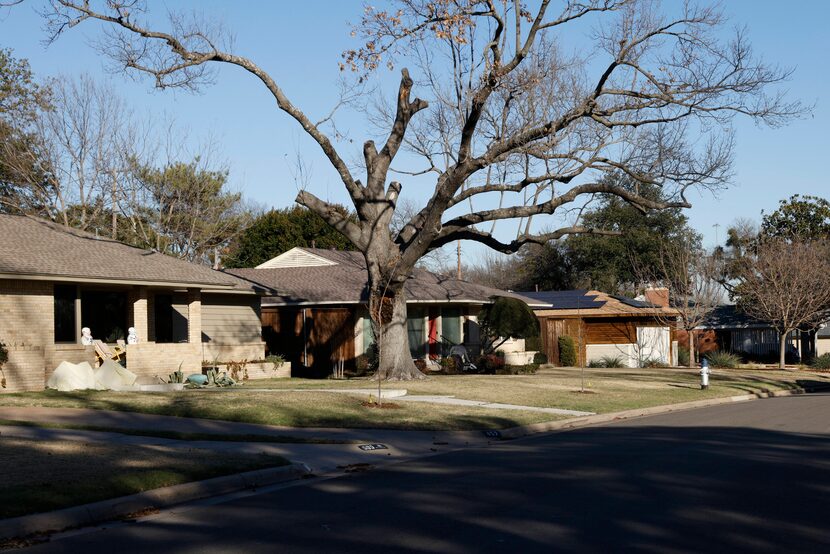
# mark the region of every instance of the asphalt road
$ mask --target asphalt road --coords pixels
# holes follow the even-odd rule
[[[337,478],[305,482],[301,485],[98,531],[66,537],[32,548],[32,552],[357,552],[361,553],[403,551],[462,553],[586,551],[703,552],[739,551],[830,552],[830,394],[817,394],[756,401],[669,414],[504,443],[492,448],[456,451]]]

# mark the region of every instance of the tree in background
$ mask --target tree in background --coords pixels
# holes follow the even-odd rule
[[[295,206],[288,208],[271,210],[257,217],[233,242],[224,260],[224,266],[230,268],[254,267],[294,247],[312,247],[342,250],[353,250],[354,246],[341,234],[334,229],[316,213],[302,206]],[[348,216],[348,208],[339,205],[335,207],[342,211],[344,216]]]
[[[308,190],[300,190],[296,201],[314,211],[351,241],[367,261],[370,315],[382,330],[380,376],[395,379],[421,378],[408,349],[405,284],[419,260],[428,252],[459,240],[476,241],[503,253],[514,253],[527,243],[543,244],[570,234],[603,231],[576,223],[537,233],[530,220],[560,212],[600,193],[616,195],[643,210],[691,207],[685,195],[691,187],[718,188],[728,180],[732,156],[731,119],[739,113],[775,126],[804,111],[768,89],[789,75],[756,59],[741,32],[724,41],[724,18],[717,8],[686,4],[671,16],[661,15],[655,2],[635,0],[590,0],[560,4],[544,0],[526,8],[519,2],[404,0],[386,11],[367,6],[353,33],[363,44],[344,53],[341,68],[356,71],[362,83],[379,67],[405,62],[415,64],[419,86],[429,101],[412,96],[415,80],[402,68],[399,88],[392,98],[379,144],[370,139],[363,142],[362,163],[356,167],[323,127],[332,120],[326,115],[318,122],[292,101],[275,78],[254,61],[230,51],[229,35],[203,18],[171,13],[166,25],[147,15],[144,4],[133,0],[54,0],[43,11],[52,40],[91,21],[107,26],[98,48],[126,70],[147,73],[159,88],[175,87],[194,90],[212,81],[214,67],[232,64],[255,79],[274,97],[275,107],[294,120],[335,170],[355,207],[354,220]],[[399,232],[393,232],[391,224],[404,184],[389,178],[394,175],[429,177],[429,199]],[[662,186],[665,200],[654,200],[602,177],[619,171],[642,185]],[[516,237],[505,241],[492,231],[496,221],[516,221]],[[590,27],[589,43],[575,50],[566,33]],[[397,157],[402,147],[415,155]]]
[[[716,307],[723,301],[723,290],[717,279],[719,267],[715,258],[703,249],[700,234],[688,232],[678,237],[656,239],[658,247],[655,262],[632,261],[640,282],[653,286],[662,286],[669,290],[670,304],[677,312],[677,316],[668,314],[656,316],[664,325],[682,328],[688,336],[689,367],[695,367],[694,329],[701,325]]]
[[[796,194],[785,200],[780,200],[778,209],[769,214],[762,214],[761,232],[765,237],[780,238],[789,240],[816,241],[830,239],[830,202],[823,198],[807,195],[803,196]]]
[[[35,125],[40,114],[49,109],[49,89],[36,83],[27,60],[14,58],[10,49],[0,49],[0,213],[45,213],[48,208],[48,200],[52,195],[51,186],[46,173],[45,161],[38,141]]]
[[[765,238],[760,240],[752,251],[738,260],[737,284],[732,294],[737,298],[739,307],[749,315],[761,321],[768,322],[779,332],[779,368],[785,368],[786,341],[789,333],[798,330],[811,330],[830,318],[830,252],[826,243],[776,238]]]
[[[133,171],[135,178],[142,188],[141,201],[137,203],[129,219],[140,246],[156,250],[188,261],[210,264],[216,251],[223,249],[250,223],[251,215],[244,205],[240,193],[228,191],[226,187],[228,170],[213,170],[205,168],[198,157],[190,163],[173,162],[161,168],[144,165],[136,166]]]
[[[618,235],[574,235],[566,239],[565,248],[570,266],[572,288],[583,288],[599,290],[611,294],[630,294],[638,289],[641,284],[638,274],[657,272],[661,265],[660,243],[687,240],[691,232],[687,218],[679,208],[647,212],[614,195],[600,195],[598,206],[585,212],[582,219],[583,225],[594,228],[616,231]],[[665,201],[664,192],[657,186],[639,184],[617,173],[608,178],[614,180],[616,185],[631,189],[639,187],[639,194],[656,202]]]

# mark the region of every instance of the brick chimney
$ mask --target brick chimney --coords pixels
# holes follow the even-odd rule
[[[663,307],[669,307],[669,289],[664,287],[647,288],[644,293],[644,297],[647,302]]]

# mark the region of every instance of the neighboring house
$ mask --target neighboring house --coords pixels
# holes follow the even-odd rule
[[[741,311],[737,305],[722,305],[715,308],[701,325],[695,329],[696,337],[701,353],[717,350],[738,354],[746,361],[766,362],[770,363],[778,361],[779,351],[779,340],[778,331],[768,323],[754,318]],[[824,341],[830,340],[830,336],[825,327],[817,332],[792,332],[787,339],[787,353],[788,363],[812,357],[819,347],[829,349],[830,343]]]
[[[819,328],[816,334],[816,345],[815,350],[817,357],[826,354],[830,354],[830,324],[826,323]]]
[[[677,348],[671,337],[671,328],[665,322],[677,315],[676,310],[668,307],[668,295],[664,288],[646,292],[649,301],[636,300],[621,296],[613,296],[598,291],[580,290],[533,292],[519,292],[524,296],[552,306],[533,309],[540,321],[542,350],[547,356],[550,363],[560,365],[559,346],[559,336],[570,336],[578,346],[580,362],[586,364],[604,357],[621,358],[625,367],[640,367],[647,362],[658,361],[662,364],[675,365]]]
[[[263,359],[265,347],[261,337],[259,296],[264,290],[259,286],[233,276],[168,256],[65,227],[45,220],[24,216],[0,215],[0,340],[10,348],[10,360],[3,368],[7,382],[7,390],[43,390],[47,377],[61,361],[95,363],[94,348],[80,344],[81,328],[90,327],[93,337],[111,344],[126,337],[128,327],[135,327],[139,343],[126,346],[126,368],[146,379],[165,378],[178,368],[187,373],[200,372],[202,360]]]
[[[226,270],[233,274],[272,289],[277,293],[262,298],[262,314],[263,336],[270,352],[284,355],[291,362],[293,371],[309,368],[316,374],[330,374],[334,365],[341,364],[348,368],[354,367],[356,358],[365,353],[374,340],[368,309],[368,287],[365,261],[361,253],[296,247],[255,268]],[[517,295],[416,269],[406,285],[408,320],[407,324],[411,354],[414,359],[438,359],[449,344],[463,344],[474,353],[480,349],[480,341],[477,317],[482,306],[492,302],[493,297]]]

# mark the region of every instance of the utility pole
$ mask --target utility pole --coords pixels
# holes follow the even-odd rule
[[[716,247],[719,246],[719,227],[722,226],[718,223],[715,223],[713,226],[715,230],[716,240]]]
[[[459,239],[457,242],[457,279],[460,280],[462,279],[461,258],[461,242]]]

